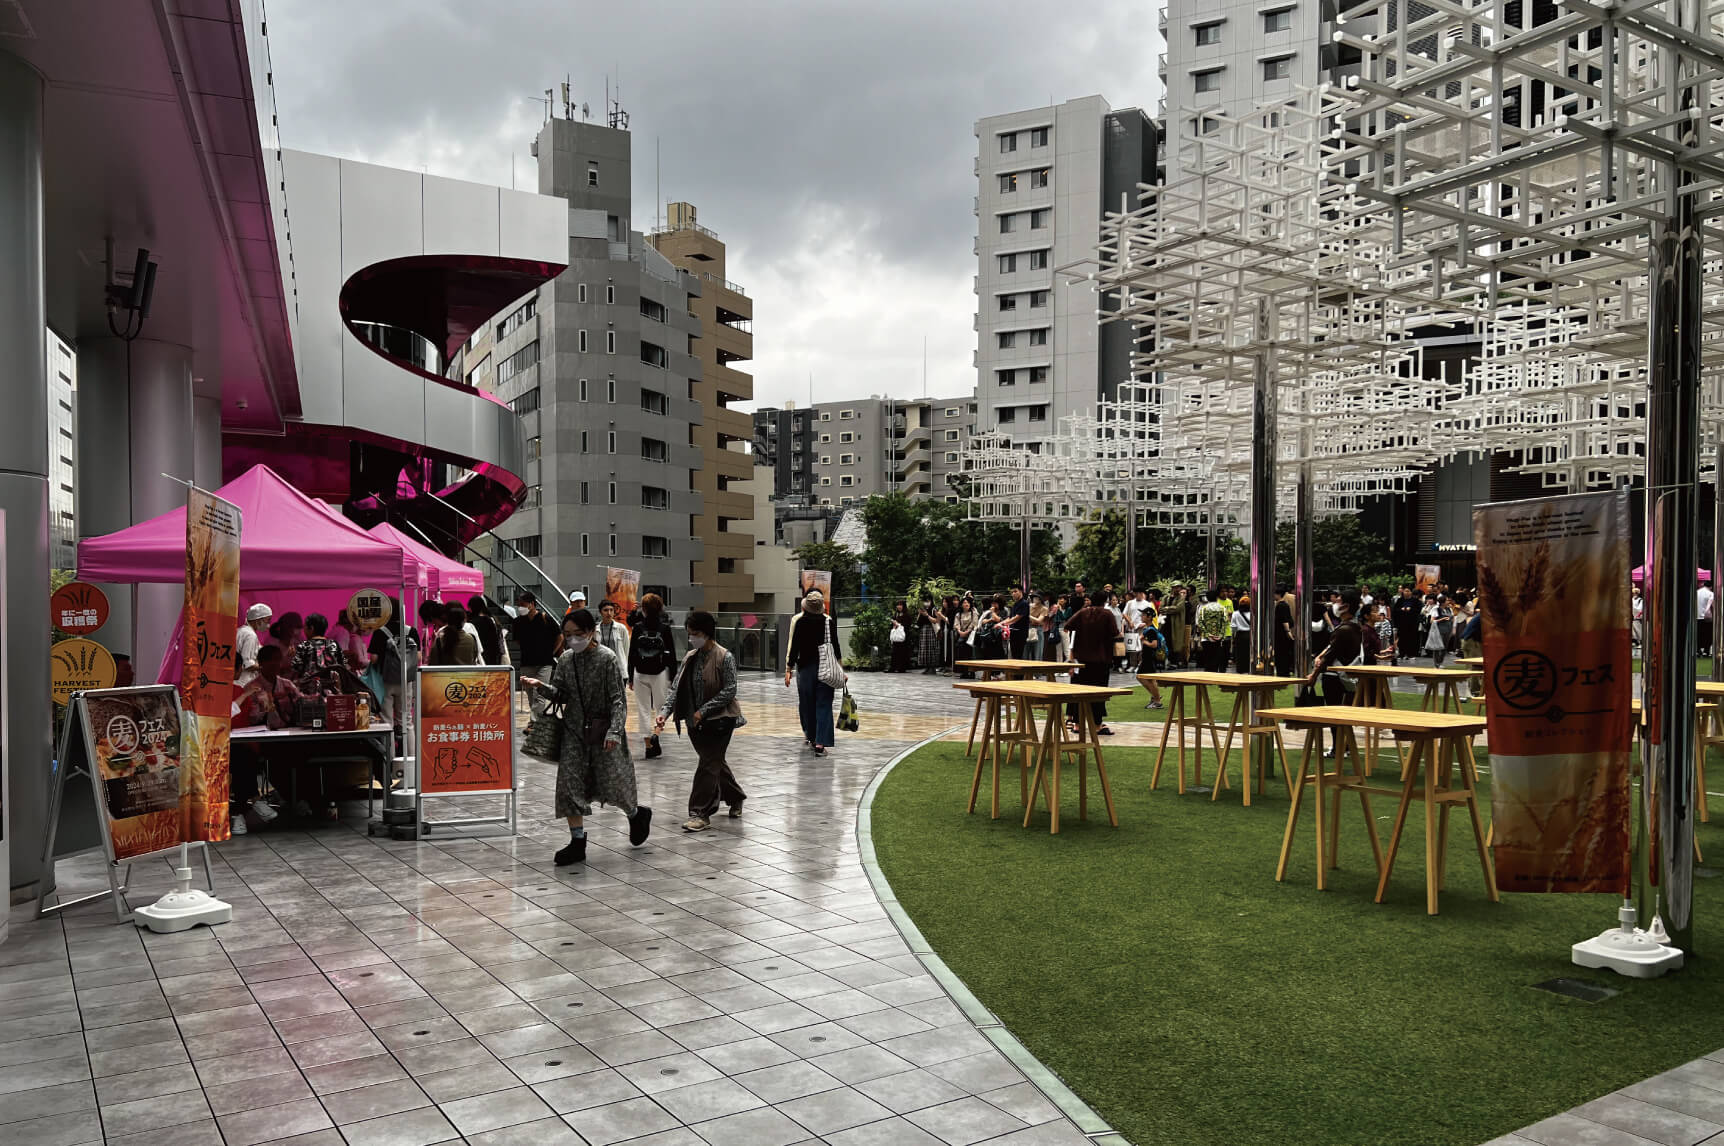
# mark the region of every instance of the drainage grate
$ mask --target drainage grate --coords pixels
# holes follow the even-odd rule
[[[1591,1003],[1602,1002],[1618,995],[1619,991],[1601,984],[1573,978],[1559,977],[1535,984],[1533,988]]]

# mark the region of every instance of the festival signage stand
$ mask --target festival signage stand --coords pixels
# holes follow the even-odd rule
[[[82,691],[71,696],[57,758],[57,775],[51,787],[43,866],[51,871],[56,861],[100,851],[105,857],[108,890],[46,904],[47,890],[37,897],[37,917],[110,897],[119,923],[132,918],[125,896],[133,862],[178,853],[181,859],[176,872],[183,893],[190,885],[189,847],[179,841],[179,791],[180,743],[184,728],[177,689],[170,684]],[[213,889],[213,874],[206,845],[200,843],[207,882]],[[192,922],[226,922],[232,911],[223,903],[226,919],[198,918]]]
[[[512,697],[515,685],[514,668],[506,665],[421,667],[417,671],[417,787],[413,795],[419,834],[498,834],[494,831],[475,833],[473,829],[502,824],[507,835],[515,835],[518,827],[518,801],[513,768],[515,745]],[[505,811],[502,816],[469,816],[429,820],[424,815],[426,798],[460,801],[475,797],[503,798]]]

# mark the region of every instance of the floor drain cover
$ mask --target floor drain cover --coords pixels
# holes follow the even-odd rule
[[[1564,977],[1560,977],[1535,984],[1534,988],[1592,1003],[1602,1002],[1619,994],[1618,990],[1585,980]]]

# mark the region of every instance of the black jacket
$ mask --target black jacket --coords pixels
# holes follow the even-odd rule
[[[665,651],[657,667],[642,665],[642,636],[651,636],[655,631],[652,623],[643,611],[633,627],[629,649],[626,679],[631,679],[637,671],[650,677],[662,672],[674,672],[680,658],[677,652],[674,630],[667,614],[660,612],[656,632],[663,640]]]

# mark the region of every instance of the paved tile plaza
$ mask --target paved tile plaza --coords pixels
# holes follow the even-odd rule
[[[13,939],[0,949],[0,1141],[10,1146],[74,1146],[78,1143],[409,1146],[442,1142],[768,1146],[816,1140],[840,1144],[1080,1144],[1087,1140],[964,1016],[903,942],[873,894],[859,862],[854,818],[860,793],[880,766],[907,745],[958,721],[965,706],[942,679],[869,676],[867,704],[902,714],[864,713],[865,729],[819,763],[807,755],[781,682],[745,677],[750,727],[734,741],[730,758],[749,795],[743,818],[694,837],[680,832],[693,756],[685,740],[665,737],[666,757],[639,765],[643,801],[656,808],[654,835],[643,849],[628,848],[622,816],[602,810],[589,821],[589,863],[556,870],[549,856],[567,837],[550,810],[551,769],[529,761],[519,838],[418,844],[373,840],[349,823],[309,832],[257,832],[216,848],[218,891],[236,910],[233,924],[162,937],[121,925],[99,904],[44,922],[15,910]],[[170,884],[165,864],[140,867],[135,903],[151,900]],[[72,863],[67,891],[94,884],[97,869]]]
[[[15,909],[13,939],[0,949],[0,1144],[19,1146],[293,1143],[298,1146],[426,1146],[430,1143],[767,1146],[820,1141],[846,1146],[1076,1146],[1091,1141],[964,1014],[906,945],[872,892],[858,856],[855,810],[870,777],[904,747],[968,719],[968,704],[943,678],[867,676],[858,680],[864,727],[818,764],[802,750],[790,694],[775,680],[744,677],[746,728],[729,754],[749,797],[743,817],[695,837],[680,832],[692,756],[685,740],[666,736],[666,757],[639,765],[643,799],[656,809],[653,839],[630,850],[621,816],[603,810],[589,821],[589,864],[558,871],[549,856],[567,837],[549,807],[551,769],[527,760],[521,835],[512,839],[403,843],[370,839],[352,821],[307,832],[259,831],[216,848],[218,892],[235,907],[233,924],[163,937],[116,924],[100,904],[43,922]],[[1724,1051],[1498,1140],[1507,1146],[1724,1142]],[[170,884],[165,864],[139,868],[134,902],[151,901]],[[98,868],[80,861],[61,866],[68,894],[96,886]],[[1148,743],[1160,726],[1120,727],[1120,744]]]

